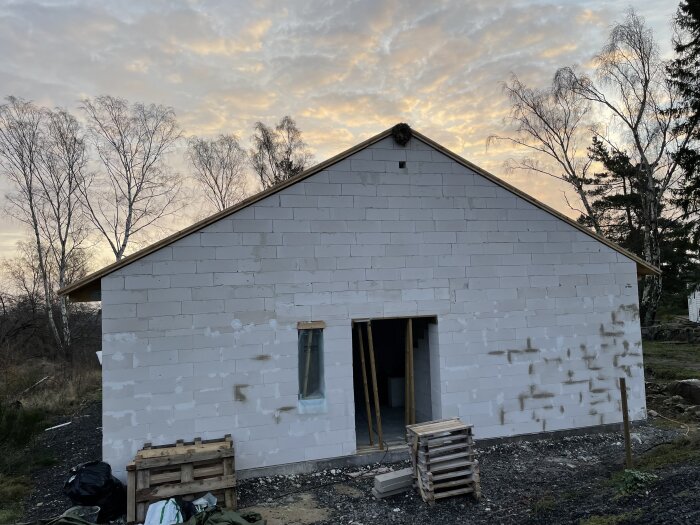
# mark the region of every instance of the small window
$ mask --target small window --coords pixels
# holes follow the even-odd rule
[[[299,329],[298,334],[299,364],[299,400],[314,399],[322,399],[324,395],[323,360],[323,330],[320,328],[311,328],[307,329]]]

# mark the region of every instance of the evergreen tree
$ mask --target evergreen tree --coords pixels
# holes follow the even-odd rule
[[[683,0],[679,6],[674,21],[675,30],[674,45],[676,56],[669,64],[668,69],[670,80],[680,99],[676,109],[681,120],[675,132],[681,135],[689,132],[694,140],[677,151],[675,159],[683,168],[687,183],[677,195],[677,203],[686,211],[686,216],[691,217],[700,210],[700,153],[696,144],[700,137],[700,127],[698,123],[700,119],[700,0]]]

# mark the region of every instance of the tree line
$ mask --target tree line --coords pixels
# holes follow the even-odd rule
[[[508,167],[540,177],[550,177],[565,182],[578,199],[568,205],[579,214],[579,222],[614,241],[662,270],[662,276],[645,276],[640,287],[640,312],[643,324],[653,324],[661,307],[682,312],[689,291],[700,284],[700,222],[700,171],[700,4],[692,0],[683,0],[674,16],[673,59],[662,60],[653,32],[632,8],[623,20],[612,27],[606,43],[594,58],[592,71],[587,72],[572,66],[561,67],[554,73],[552,83],[544,87],[528,87],[514,74],[503,86],[511,105],[508,134],[492,136],[489,141],[504,141],[522,148],[527,154],[509,162]]]
[[[51,109],[10,95],[0,107],[0,171],[10,185],[5,204],[6,213],[26,228],[30,239],[19,243],[17,257],[5,261],[5,276],[16,292],[0,291],[3,319],[10,324],[0,328],[0,338],[16,331],[16,319],[9,321],[19,311],[36,315],[39,301],[56,351],[54,355],[69,359],[72,345],[70,311],[78,308],[63,297],[58,297],[56,291],[86,274],[90,253],[98,244],[108,245],[116,261],[124,257],[136,237],[184,208],[183,176],[171,167],[169,155],[184,138],[173,109],[162,105],[135,103],[109,95],[82,100],[80,119],[63,108]],[[224,210],[246,197],[248,173],[253,174],[264,190],[299,173],[307,167],[312,157],[294,120],[286,115],[273,127],[257,121],[254,125],[248,152],[235,134],[221,135],[213,139],[192,136],[186,142],[186,156],[193,180],[212,211]]]

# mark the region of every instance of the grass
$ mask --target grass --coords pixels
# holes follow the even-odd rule
[[[661,382],[675,380],[696,378],[700,379],[700,345],[696,344],[659,341],[643,341],[643,351],[645,367],[648,375]]]
[[[682,463],[700,463],[700,434],[694,433],[678,439],[671,443],[663,444],[653,448],[635,460],[636,467],[641,470],[650,471]]]
[[[37,450],[35,444],[36,438],[55,416],[68,416],[74,413],[83,402],[100,397],[100,370],[90,369],[70,372],[46,362],[34,362],[12,367],[5,367],[0,372],[0,523],[12,523],[22,518],[24,500],[32,487],[30,474],[34,468],[55,465],[55,459],[47,451]],[[38,381],[46,376],[50,378],[36,385]]]
[[[616,525],[624,523],[634,523],[643,517],[643,512],[640,508],[636,510],[614,515],[596,515],[579,521],[579,525]]]
[[[531,514],[535,516],[541,516],[552,510],[556,505],[556,501],[551,495],[547,494],[531,503],[530,508]]]

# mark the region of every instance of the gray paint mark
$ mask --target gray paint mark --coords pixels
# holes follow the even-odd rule
[[[244,389],[250,386],[251,385],[245,384],[236,384],[238,385],[234,385],[234,400],[238,402],[243,402],[247,401],[247,397],[243,391],[243,389]]]

